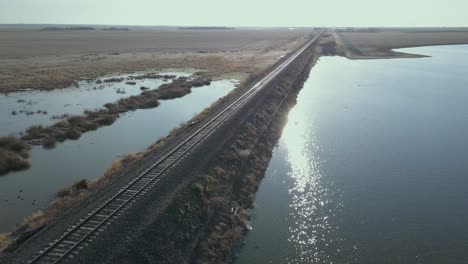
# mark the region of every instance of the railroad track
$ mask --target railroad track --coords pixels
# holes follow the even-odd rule
[[[52,242],[46,247],[34,255],[27,263],[48,264],[60,263],[68,258],[72,258],[74,254],[78,254],[81,249],[87,245],[87,240],[95,237],[101,232],[115,219],[120,215],[134,203],[138,197],[142,196],[167,174],[168,169],[176,165],[193,149],[207,138],[222,124],[235,113],[260,91],[317,39],[319,38],[323,31],[321,32],[277,67],[273,71],[263,78],[232,103],[189,136],[164,156],[142,171],[133,179],[121,188],[111,197],[87,214],[87,217],[81,219],[69,228],[59,237]]]

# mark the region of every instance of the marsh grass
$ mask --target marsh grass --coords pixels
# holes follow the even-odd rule
[[[30,163],[27,159],[29,156],[28,149],[29,151],[29,146],[17,138],[10,136],[6,137],[0,137],[0,175],[5,174],[10,171],[14,171],[26,169],[30,167]]]

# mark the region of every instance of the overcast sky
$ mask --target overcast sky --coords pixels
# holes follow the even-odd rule
[[[224,26],[375,26],[468,26],[468,0],[395,0],[391,1],[375,0],[259,0],[148,0],[0,0],[0,23],[46,23],[69,24],[109,24],[132,25],[194,25],[205,26],[209,25]]]

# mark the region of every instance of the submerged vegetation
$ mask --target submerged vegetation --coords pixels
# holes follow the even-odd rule
[[[76,140],[80,138],[83,133],[95,130],[103,126],[107,126],[113,124],[122,113],[139,109],[155,108],[159,105],[159,100],[164,100],[182,97],[191,92],[191,88],[211,84],[211,79],[204,77],[200,77],[192,79],[185,77],[181,77],[177,79],[174,79],[172,83],[162,84],[159,89],[151,90],[144,90],[141,94],[121,99],[114,103],[109,103],[104,105],[105,108],[93,111],[85,111],[84,116],[72,116],[49,127],[37,126],[33,126],[27,129],[25,135],[21,138],[32,145],[37,145],[41,144],[46,148],[53,148],[57,142],[62,142],[67,139],[72,140]],[[175,76],[169,75],[146,74],[143,78],[162,78],[169,79]],[[112,78],[104,80],[104,82],[110,82],[123,81],[123,78]],[[129,77],[130,80],[138,77]]]
[[[192,87],[198,87],[211,84],[211,79],[200,75],[192,78],[184,77],[180,77],[176,79],[176,75],[162,75],[155,73],[149,73],[143,75],[133,76],[129,76],[127,80],[148,79],[161,79],[168,80],[173,79],[172,82],[163,84],[158,89],[150,90],[144,87],[142,92],[138,95],[123,98],[113,103],[106,103],[102,109],[84,111],[84,115],[70,116],[64,116],[65,119],[47,127],[39,125],[29,127],[21,138],[9,137],[0,138],[0,175],[12,171],[30,168],[30,164],[27,159],[29,155],[28,151],[31,145],[42,145],[44,149],[53,149],[57,144],[66,140],[78,140],[84,133],[98,129],[99,127],[112,125],[122,113],[139,109],[143,109],[154,108],[160,105],[159,100],[165,100],[182,97],[190,93]],[[105,82],[122,82],[124,78],[113,77],[108,79],[98,80]]]

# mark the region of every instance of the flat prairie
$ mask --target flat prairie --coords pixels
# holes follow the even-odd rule
[[[394,49],[412,47],[440,45],[468,44],[468,29],[458,30],[420,30],[414,29],[398,30],[378,30],[375,32],[349,32],[336,30],[334,34],[337,44],[343,55],[351,59],[367,59],[390,58],[400,58],[421,57],[421,55],[401,53],[391,50]]]
[[[312,29],[291,30],[285,29],[245,29],[223,30],[185,30],[174,28],[145,28],[126,31],[78,30],[0,30],[0,92],[11,92],[28,89],[40,89],[45,90],[68,87],[78,80],[95,78],[99,76],[113,73],[146,70],[151,69],[160,70],[170,68],[194,68],[208,71],[212,76],[230,74],[240,79],[266,68],[288,53],[304,43],[313,32]]]

